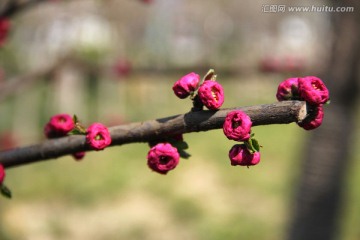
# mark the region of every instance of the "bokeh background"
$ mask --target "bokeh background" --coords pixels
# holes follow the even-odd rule
[[[177,99],[171,89],[174,82],[184,75],[194,71],[203,76],[209,68],[215,68],[225,93],[224,107],[246,106],[276,102],[275,94],[279,83],[288,77],[318,75],[330,86],[332,103],[325,107],[325,124],[312,133],[299,128],[296,124],[254,127],[253,131],[262,146],[260,165],[248,168],[230,166],[228,152],[233,144],[218,130],[184,135],[192,158],[181,161],[178,167],[164,176],[151,171],[146,164],[147,144],[133,144],[109,148],[100,152],[88,152],[80,163],[69,157],[8,169],[5,184],[13,190],[13,199],[0,198],[0,239],[48,240],[57,239],[175,239],[203,240],[238,239],[337,239],[354,240],[360,238],[360,191],[357,184],[360,180],[359,145],[358,103],[359,57],[359,8],[347,13],[269,11],[271,6],[352,6],[357,1],[288,1],[284,3],[273,0],[249,1],[152,0],[77,0],[37,1],[11,16],[11,31],[6,43],[0,50],[0,146],[2,150],[44,141],[43,127],[52,115],[59,113],[77,114],[85,126],[97,121],[109,126],[169,116],[189,111],[192,105],[190,101]],[[319,220],[315,225],[322,226],[320,231],[300,224],[309,218]],[[27,3],[32,1],[1,0],[0,9],[1,13],[13,2]],[[317,162],[310,156],[322,156],[319,165],[310,165]],[[343,123],[333,120],[338,116],[344,116]],[[336,139],[323,147],[322,143],[329,139]],[[321,152],[314,154],[311,149],[315,146]],[[331,219],[330,225],[320,219]],[[310,232],[320,233],[315,238]],[[338,155],[336,149],[344,149]],[[350,75],[340,75],[344,71]]]

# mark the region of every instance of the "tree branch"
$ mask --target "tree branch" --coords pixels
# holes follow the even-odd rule
[[[37,81],[41,81],[44,77],[54,73],[58,69],[67,64],[80,64],[79,60],[69,55],[63,57],[58,59],[54,62],[28,73],[5,80],[5,83],[0,85],[0,102],[5,100],[12,95],[20,92],[25,90]]]
[[[111,146],[120,145],[137,142],[146,142],[184,133],[196,132],[222,128],[227,113],[236,109],[241,110],[248,114],[253,122],[253,126],[273,124],[285,124],[293,122],[301,122],[307,115],[306,103],[301,101],[286,101],[271,104],[243,107],[228,109],[223,109],[216,111],[204,111],[192,112],[159,119],[116,126],[109,128],[112,138],[112,142]],[[40,144],[0,152],[0,163],[5,167],[12,167],[57,158],[66,155],[82,151],[90,151],[91,149],[87,146],[85,136],[81,135],[74,135],[56,139],[48,140]]]
[[[5,5],[1,8],[0,9],[0,17],[12,17],[18,13],[38,4],[42,2],[48,1],[46,0],[26,0],[20,1],[16,0],[12,0],[5,3]]]

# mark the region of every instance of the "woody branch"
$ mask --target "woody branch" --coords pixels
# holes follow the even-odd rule
[[[205,131],[222,128],[227,113],[234,110],[241,110],[250,116],[254,126],[273,124],[285,124],[295,122],[301,122],[307,115],[306,103],[303,101],[284,101],[276,103],[244,107],[240,107],[215,111],[200,111],[187,113],[159,119],[116,126],[109,128],[112,140],[112,146],[138,142],[147,142],[172,136],[185,133]],[[91,150],[86,143],[85,135],[73,135],[57,139],[47,140],[42,143],[0,152],[0,163],[5,167],[13,167],[46,160],[55,159],[59,157],[78,152]]]

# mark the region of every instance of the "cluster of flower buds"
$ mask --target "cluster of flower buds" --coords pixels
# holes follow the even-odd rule
[[[292,100],[301,100],[307,102],[308,112],[308,116],[301,122],[297,124],[306,130],[311,130],[319,127],[322,123],[324,115],[323,105],[329,103],[329,92],[322,80],[314,76],[306,76],[308,77],[290,78],[285,80],[279,84],[276,96],[279,101]]]
[[[75,114],[73,118],[67,114],[58,114],[51,117],[49,121],[44,128],[44,133],[46,137],[50,139],[55,138],[63,137],[69,135],[79,134],[86,135],[86,142],[92,149],[97,150],[102,150],[111,144],[111,137],[107,127],[100,123],[92,123],[86,130],[81,124]],[[73,157],[77,160],[81,160],[85,156],[85,152],[78,152],[73,154]]]
[[[225,119],[223,126],[223,131],[225,135],[229,140],[233,140],[239,142],[244,142],[241,144],[236,144],[230,149],[229,153],[229,157],[232,165],[234,166],[238,165],[243,166],[250,166],[258,164],[260,161],[260,147],[257,140],[253,138],[254,134],[251,133],[252,122],[250,118],[247,114],[240,110],[235,110],[228,113]]]
[[[202,111],[204,106],[211,110],[216,110],[220,108],[224,101],[224,92],[223,88],[216,80],[216,75],[214,70],[211,68],[201,81],[199,74],[192,72],[182,77],[174,83],[172,88],[176,96],[181,99],[190,98],[193,102],[193,106],[192,111]],[[147,156],[148,164],[149,168],[161,174],[165,174],[169,171],[174,169],[178,165],[180,157],[187,158],[191,155],[184,151],[189,147],[184,141],[182,135],[177,135],[161,141],[157,141],[156,143],[150,143],[151,148]]]
[[[199,75],[193,72],[186,75],[179,79],[173,86],[173,90],[176,96],[182,99],[189,97],[193,100],[194,110],[202,110],[204,105],[211,110],[215,110],[219,109],[222,105],[224,101],[224,92],[223,88],[216,80],[216,75],[213,69],[210,69],[208,73],[204,77],[201,82]]]

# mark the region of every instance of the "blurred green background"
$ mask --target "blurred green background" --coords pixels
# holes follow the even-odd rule
[[[246,106],[276,102],[277,85],[287,77],[317,74],[328,57],[329,45],[318,43],[329,36],[329,16],[325,14],[298,13],[297,15],[264,13],[261,7],[269,2],[233,1],[177,1],[155,0],[150,4],[140,1],[45,1],[12,18],[12,29],[7,44],[0,52],[0,64],[3,74],[0,83],[0,89],[12,81],[16,82],[19,77],[36,72],[34,80],[24,79],[15,90],[8,91],[0,103],[1,149],[38,143],[44,140],[42,128],[52,115],[64,112],[77,115],[85,125],[98,121],[109,126],[164,117],[187,112],[191,107],[191,101],[177,99],[171,89],[174,82],[192,70],[203,76],[209,68],[215,68],[225,93],[224,107]],[[294,187],[299,178],[302,156],[309,133],[294,124],[255,127],[253,131],[262,146],[260,165],[248,168],[231,166],[227,154],[234,143],[226,139],[221,130],[187,134],[183,137],[189,145],[190,160],[181,159],[179,166],[165,176],[153,172],[146,166],[147,144],[133,144],[109,148],[100,152],[88,152],[80,163],[69,157],[8,169],[5,184],[13,190],[13,200],[0,199],[0,239],[157,239],[200,239],[209,240],[232,239],[284,239],[289,222]],[[359,239],[360,203],[359,177],[360,163],[353,161],[344,187],[345,203],[341,213],[341,239],[350,240]],[[354,146],[358,145],[360,130],[357,124]],[[357,147],[351,154],[354,160],[360,155]],[[47,70],[44,74],[37,74],[40,70]]]

